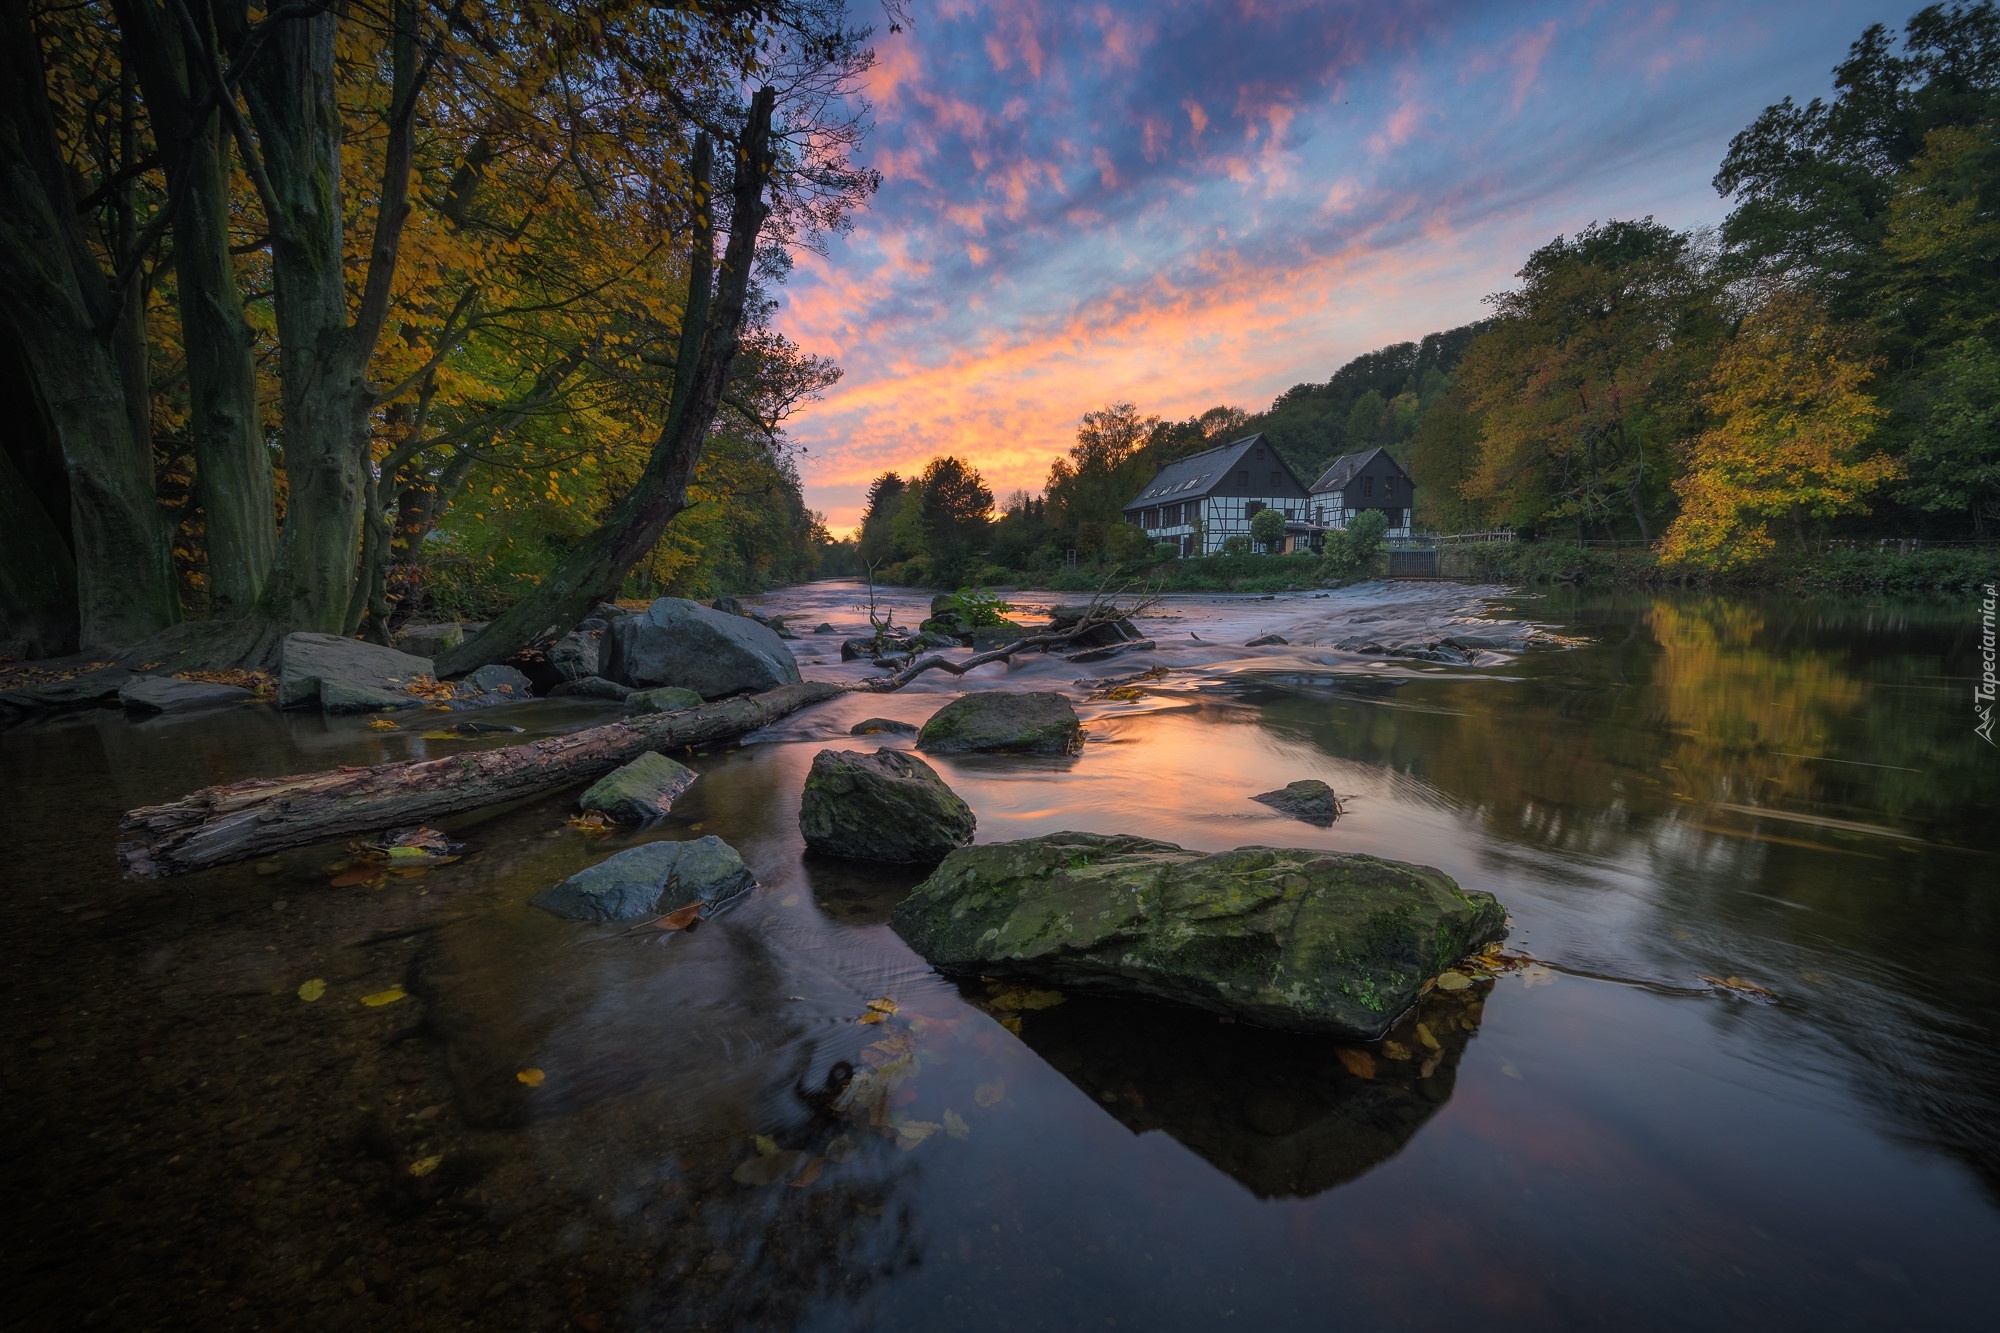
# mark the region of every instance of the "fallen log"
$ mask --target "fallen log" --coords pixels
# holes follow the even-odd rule
[[[116,847],[125,874],[133,879],[166,877],[353,833],[371,832],[516,799],[569,783],[598,777],[645,751],[706,743],[750,732],[799,709],[842,694],[849,687],[827,682],[805,682],[678,712],[648,715],[517,745],[429,760],[354,767],[275,779],[257,779],[203,789],[177,801],[128,811],[121,820],[121,832],[138,835]]]

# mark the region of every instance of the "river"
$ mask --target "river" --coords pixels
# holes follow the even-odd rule
[[[572,790],[449,823],[467,854],[427,874],[354,883],[328,846],[152,885],[119,882],[111,856],[119,811],[219,781],[504,744],[249,707],[180,720],[86,713],[0,733],[0,833],[8,850],[5,1125],[10,1315],[25,1327],[621,1327],[1005,1329],[1430,1327],[1470,1318],[1486,1328],[1953,1327],[1979,1322],[2000,1230],[2000,754],[1973,733],[1976,605],[1534,595],[1440,584],[1371,584],[1330,594],[1166,598],[1137,621],[1156,648],[1087,667],[1039,656],[822,705],[691,763],[702,776],[658,826],[602,836],[569,825]],[[808,857],[795,828],[803,776],[817,750],[910,742],[846,732],[871,714],[918,721],[963,688],[1066,689],[1086,722],[1075,758],[937,758],[989,842],[1066,829],[1137,833],[1207,850],[1256,843],[1364,852],[1434,865],[1507,905],[1515,962],[1489,986],[1432,998],[1394,1045],[1366,1051],[1146,1005],[1011,995],[996,983],[938,978],[887,926],[889,911],[921,875]],[[559,920],[526,905],[533,892],[623,846],[714,833],[741,850],[760,887],[691,933],[630,936]],[[795,645],[808,678],[866,678],[836,647],[863,624],[858,587],[826,582],[746,600],[808,629]],[[1247,797],[1310,776],[1339,790],[1347,812],[1327,829],[1287,819]],[[554,700],[485,714],[544,734],[605,720],[616,708]],[[1373,649],[1448,631],[1498,645],[1469,663],[1424,661]],[[861,1108],[833,1096],[838,1064],[902,1069],[893,1098]],[[884,594],[900,625],[923,617],[923,598]],[[1096,679],[1165,670],[1108,698]]]

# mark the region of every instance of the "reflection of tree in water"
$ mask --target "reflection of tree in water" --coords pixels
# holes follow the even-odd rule
[[[1399,1152],[1451,1093],[1457,1065],[1480,1023],[1486,986],[1450,994],[1434,991],[1379,1044],[1359,1046],[1239,1024],[1219,1023],[1209,1014],[1138,1002],[1079,996],[1027,1017],[1020,1034],[1028,1046],[1135,1134],[1163,1131],[1262,1198],[1309,1197],[1354,1179]]]
[[[1770,1021],[1819,1051],[1784,1058],[1838,1062],[1901,1136],[1969,1161],[1990,1189],[2000,1191],[2000,998],[1991,963],[2000,932],[1986,887],[2000,842],[2000,793],[1989,752],[1968,734],[1972,619],[1958,608],[1655,597],[1581,611],[1590,647],[1523,660],[1516,681],[1410,681],[1391,708],[1299,695],[1267,706],[1266,723],[1341,757],[1377,765],[1453,798],[1497,840],[1553,856],[1552,876],[1574,867],[1578,883],[1550,890],[1579,898],[1610,891],[1592,867],[1620,864],[1641,870],[1649,925],[1605,947],[1631,951],[1624,964],[1684,985],[1698,972],[1736,971],[1776,988],[1794,1003]],[[1902,838],[1840,828],[1841,823],[1898,831]]]

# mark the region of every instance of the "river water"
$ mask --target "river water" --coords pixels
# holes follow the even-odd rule
[[[568,826],[570,791],[448,825],[468,854],[426,876],[336,885],[342,849],[312,848],[155,887],[119,884],[110,857],[118,810],[218,781],[500,744],[250,708],[179,721],[87,714],[0,735],[11,932],[27,943],[4,988],[17,1031],[8,1107],[16,1311],[32,1326],[382,1327],[710,1327],[1007,1329],[1429,1327],[1467,1317],[1494,1328],[1953,1327],[1977,1320],[2000,1235],[2000,754],[1972,733],[1977,607],[1671,597],[1562,599],[1440,584],[1375,584],[1319,596],[1169,598],[1137,620],[1156,647],[1090,666],[1040,656],[813,708],[693,763],[702,777],[658,826],[601,837]],[[1207,850],[1255,843],[1364,852],[1432,864],[1508,906],[1515,963],[1494,981],[1431,1000],[1372,1051],[1218,1022],[1213,1016],[938,978],[887,926],[889,911],[921,876],[809,857],[795,829],[800,788],[816,751],[910,742],[846,733],[868,715],[920,722],[961,688],[1065,689],[1087,725],[1080,756],[933,759],[976,812],[982,842],[1068,829],[1137,833]],[[626,935],[558,920],[526,905],[535,891],[624,845],[715,833],[741,850],[760,887],[691,933]],[[866,679],[836,648],[862,625],[860,588],[826,582],[754,600],[811,632],[796,644],[807,677]],[[1335,786],[1348,808],[1328,829],[1292,821],[1247,798],[1306,776]],[[536,733],[593,724],[616,709],[549,701],[502,712]],[[1386,650],[1453,634],[1493,646],[1468,663],[1423,661]],[[879,1102],[837,1096],[842,1066],[895,1073]],[[900,625],[923,618],[921,598],[885,595]],[[1110,698],[1097,680],[1165,669]]]

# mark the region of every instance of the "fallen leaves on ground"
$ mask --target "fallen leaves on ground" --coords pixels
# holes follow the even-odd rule
[[[545,1072],[538,1067],[525,1069],[518,1071],[516,1077],[519,1082],[530,1088],[538,1088],[544,1085],[545,1079]]]
[[[1387,1059],[1400,1062],[1411,1060],[1413,1054],[1409,1047],[1399,1042],[1392,1040],[1385,1040],[1381,1047],[1381,1053]]]
[[[695,903],[676,910],[648,923],[661,931],[678,931],[690,929],[702,918],[703,904]]]
[[[233,685],[240,690],[247,690],[261,698],[277,693],[279,679],[267,671],[246,671],[239,667],[232,667],[222,671],[174,671],[174,680],[203,680],[212,685]]]
[[[567,820],[568,827],[592,836],[604,836],[614,831],[617,823],[601,811],[591,811],[580,815],[572,816]]]
[[[450,684],[442,683],[427,675],[418,675],[413,677],[402,686],[408,693],[433,702],[446,701],[457,697],[457,690]]]
[[[407,998],[407,994],[401,986],[393,986],[388,989],[363,996],[360,1002],[367,1007],[380,1007],[395,1003]]]
[[[886,996],[869,1001],[866,1010],[856,1021],[863,1024],[879,1024],[897,1012],[898,1005]]]
[[[105,661],[96,661],[58,668],[12,667],[0,673],[0,689],[15,689],[69,680],[88,673],[110,667],[112,663]]]
[[[1778,997],[1768,989],[1738,976],[1719,978],[1698,973],[1698,979],[1713,988],[1724,990],[1759,1003],[1778,1003]]]
[[[312,1002],[322,998],[326,990],[326,984],[324,980],[315,978],[304,982],[297,988],[297,996],[301,1001]]]
[[[1376,1063],[1374,1057],[1368,1052],[1354,1047],[1341,1047],[1336,1050],[1336,1057],[1348,1072],[1359,1078],[1373,1080],[1376,1076]]]
[[[989,983],[988,1008],[994,1010],[1019,1011],[1032,1011],[1046,1009],[1064,1003],[1065,998],[1060,991],[1034,989],[1026,986]]]

